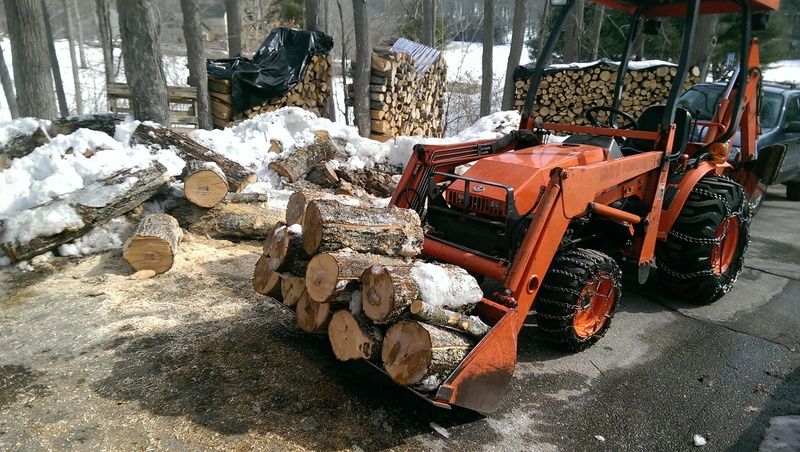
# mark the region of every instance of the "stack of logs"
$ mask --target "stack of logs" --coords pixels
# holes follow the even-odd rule
[[[298,191],[288,200],[285,224],[278,225],[265,241],[262,254],[255,267],[253,284],[256,291],[282,301],[283,306],[295,311],[298,327],[309,333],[327,334],[336,357],[341,360],[363,359],[381,363],[395,382],[425,391],[435,390],[489,329],[479,318],[468,314],[483,295],[475,279],[464,270],[453,265],[428,263],[415,259],[421,252],[423,233],[418,215],[412,210],[389,207],[376,207],[364,201]],[[436,299],[437,288],[430,285],[417,271],[426,267],[428,274],[438,273],[440,282],[458,287],[461,295],[450,300]]]
[[[386,48],[375,48],[372,53],[369,91],[371,124],[371,138],[382,142],[399,135],[441,137],[443,132],[442,125],[444,93],[446,89],[446,62],[440,55],[423,70],[419,70],[418,63],[410,53],[393,51]],[[353,85],[348,84],[348,101],[352,106],[353,98]]]
[[[588,67],[578,68],[550,69],[545,72],[539,87],[534,115],[548,122],[583,125],[589,124],[584,115],[585,110],[595,105],[610,106],[617,77],[616,66],[605,61]],[[672,65],[662,64],[638,70],[629,70],[625,76],[625,88],[621,101],[621,109],[636,118],[649,106],[664,103],[668,96],[673,80],[677,73],[677,68]],[[530,71],[521,66],[515,73],[515,108],[522,110],[530,84]],[[699,82],[700,68],[692,67],[683,86],[687,88]],[[597,118],[606,119],[601,111]]]
[[[230,125],[234,120],[254,117],[262,113],[276,110],[286,106],[296,106],[310,111],[322,117],[330,96],[331,66],[330,54],[313,54],[310,62],[303,75],[303,79],[282,96],[260,105],[255,106],[238,115],[232,110],[231,89],[231,81],[216,79],[209,77],[208,84],[214,126],[218,128],[224,128]]]

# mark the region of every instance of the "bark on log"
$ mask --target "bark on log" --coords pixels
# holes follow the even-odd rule
[[[254,203],[219,203],[196,219],[188,228],[190,232],[202,235],[206,234],[214,238],[222,237],[260,239],[265,239],[274,226],[284,218],[285,214],[283,210],[270,207],[264,202],[256,202]]]
[[[242,191],[245,187],[256,181],[257,177],[255,173],[236,162],[199,144],[187,136],[162,127],[155,128],[141,123],[134,132],[131,138],[132,144],[141,144],[160,147],[164,149],[172,148],[178,156],[187,161],[196,160],[216,163],[225,175],[231,191],[236,192]]]
[[[125,170],[71,193],[65,197],[39,205],[8,219],[0,220],[0,247],[13,262],[27,259],[54,249],[61,245],[84,235],[94,228],[135,208],[151,197],[160,189],[165,188],[168,177],[166,170],[160,163],[154,162],[151,167],[137,171]],[[69,220],[60,231],[34,234],[43,217],[51,214],[68,215]],[[17,235],[10,232],[17,231]]]
[[[84,115],[60,118],[53,121],[51,125],[51,133],[54,135],[65,135],[70,134],[81,128],[89,129],[97,131],[103,132],[112,137],[115,135],[116,126],[113,115],[109,114],[98,114],[94,115]]]
[[[329,200],[337,200],[341,203],[349,205],[360,205],[364,202],[356,198],[337,195],[332,192],[316,190],[297,190],[288,199],[286,211],[286,225],[298,224],[302,224],[305,212],[308,205],[311,201],[324,199]]]
[[[416,300],[408,307],[411,314],[425,322],[434,325],[456,330],[460,332],[468,334],[475,337],[480,337],[486,334],[491,328],[476,316],[470,316],[426,303],[421,300]]]
[[[13,138],[0,148],[0,153],[11,159],[23,157],[31,153],[34,149],[47,143],[50,141],[47,131],[42,123],[38,122],[38,127],[31,132]]]
[[[423,233],[417,213],[413,210],[394,207],[382,208],[359,206],[345,206],[336,201],[326,200],[319,200],[309,203],[304,216],[303,225],[303,247],[307,254],[312,255],[323,252],[346,248],[359,252],[376,253],[391,256],[416,256],[420,254],[423,241]]]
[[[281,299],[281,291],[282,279],[280,274],[269,270],[268,265],[269,260],[267,256],[262,255],[258,260],[255,267],[253,277],[253,286],[255,291],[260,294],[269,296],[277,299]]]
[[[357,170],[353,171],[340,169],[335,172],[339,178],[352,184],[361,187],[369,194],[377,197],[384,198],[392,196],[396,188],[397,184],[394,180],[391,175],[370,169]]]
[[[388,267],[377,265],[372,265],[363,272],[361,277],[362,287],[362,308],[365,315],[376,323],[383,324],[391,322],[400,317],[412,303],[420,298],[419,289],[411,274],[411,263],[402,266]]]
[[[178,247],[183,235],[182,231],[176,219],[166,214],[157,213],[145,216],[139,223],[133,234],[123,248],[123,259],[137,271],[146,270],[152,270],[159,274],[166,272],[172,267]]]
[[[324,253],[314,256],[309,263],[306,274],[306,288],[312,301],[325,304],[347,290],[348,282],[359,280],[365,269],[376,263],[387,266],[400,266],[404,263],[401,259],[378,255],[345,251]]]
[[[355,316],[343,308],[333,314],[328,327],[328,335],[333,352],[337,359],[342,361],[362,359],[366,360],[377,359],[380,355],[383,336],[379,328],[373,325],[365,318],[361,316]]]
[[[337,150],[335,146],[330,139],[325,139],[318,136],[313,143],[307,146],[296,148],[288,157],[273,161],[269,164],[269,168],[277,173],[281,176],[285,177],[291,182],[296,182],[300,179],[319,163],[329,160],[335,157]]]
[[[407,320],[402,320],[389,327],[382,346],[382,357],[385,369],[394,382],[406,386],[420,384],[423,390],[432,390],[439,386],[452,371],[467,355],[473,342],[463,335],[420,322]]]
[[[184,181],[184,190],[186,198],[193,203],[201,207],[209,208],[214,206],[224,199],[229,189],[226,177],[222,171],[216,163],[193,160],[187,162],[182,174]]]
[[[305,284],[305,279],[304,277],[289,275],[283,275],[281,283],[281,294],[283,298],[283,304],[289,307],[294,307],[306,291]]]
[[[270,257],[269,268],[274,271],[283,272],[288,272],[300,276],[305,276],[306,270],[309,260],[302,248],[302,235],[293,229],[285,226],[281,226],[274,229],[266,241],[264,248],[264,253]]]

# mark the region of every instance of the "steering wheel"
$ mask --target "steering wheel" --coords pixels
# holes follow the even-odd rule
[[[623,111],[606,106],[598,106],[600,105],[591,107],[584,111],[585,118],[595,127],[601,127],[596,117],[595,113],[599,111],[605,111],[615,116],[619,116],[626,120],[627,122],[624,127],[617,127],[623,129],[629,129],[636,130],[636,120],[629,114]],[[610,120],[609,122],[609,128],[611,125]],[[612,116],[609,116],[609,121]]]

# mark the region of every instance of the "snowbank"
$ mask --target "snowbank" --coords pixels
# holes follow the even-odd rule
[[[789,82],[800,83],[800,60],[784,60],[768,65],[764,71],[763,74],[764,79],[768,81],[781,82]]]

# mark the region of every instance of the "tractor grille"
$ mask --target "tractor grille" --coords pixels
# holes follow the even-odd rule
[[[469,195],[469,204],[466,209],[472,212],[495,217],[504,217],[506,214],[506,207],[505,202],[490,198],[486,198],[474,195]],[[464,193],[459,191],[447,191],[447,203],[454,207],[464,209]]]

